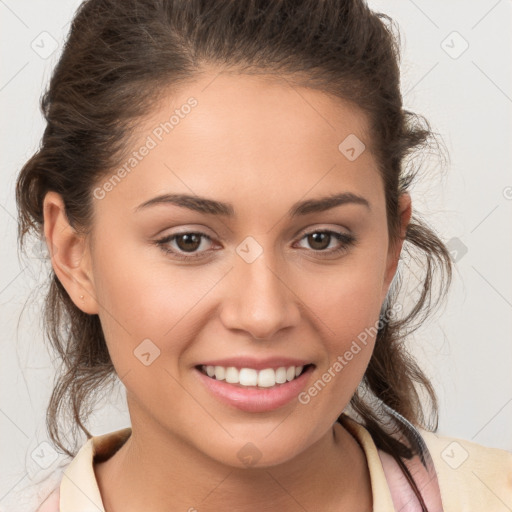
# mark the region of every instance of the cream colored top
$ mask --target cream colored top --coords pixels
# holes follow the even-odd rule
[[[467,441],[438,435],[418,428],[432,458],[433,466],[426,470],[416,457],[407,463],[430,512],[512,512],[512,452],[486,447]],[[65,469],[60,484],[41,505],[36,512],[105,512],[93,467],[94,460],[104,460],[113,455],[131,434],[131,428],[126,428],[89,439]],[[418,501],[393,458],[377,448],[369,432],[361,425],[344,415],[342,423],[360,444],[366,456],[371,480],[373,503],[373,512],[411,512],[422,511]]]

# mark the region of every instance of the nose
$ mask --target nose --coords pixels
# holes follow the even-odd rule
[[[269,340],[280,330],[298,325],[300,318],[300,299],[292,283],[287,281],[287,274],[269,265],[270,261],[263,252],[253,263],[247,263],[243,259],[239,259],[229,277],[229,285],[221,312],[221,321],[227,329],[243,330],[250,334],[254,339]]]

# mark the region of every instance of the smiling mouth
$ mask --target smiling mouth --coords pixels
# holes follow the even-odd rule
[[[292,366],[275,368],[269,368],[258,370],[251,368],[243,368],[203,365],[195,366],[199,371],[211,379],[221,381],[241,387],[258,388],[269,388],[278,386],[294,380],[314,366],[312,363],[304,366]]]

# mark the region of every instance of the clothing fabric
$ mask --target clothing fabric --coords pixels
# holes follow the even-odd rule
[[[416,430],[427,447],[426,468],[417,456],[406,463],[421,493],[429,512],[512,512],[512,452],[483,446],[469,441],[443,436],[421,429]],[[105,512],[94,471],[94,461],[105,460],[112,456],[124,443],[132,433],[130,427],[106,434],[92,437],[84,444],[75,457],[64,470],[59,484],[39,507],[36,512]],[[363,449],[369,469],[372,490],[373,512],[421,512],[421,507],[404,474],[393,457],[377,448],[367,429],[346,415],[342,415],[341,423],[353,436]]]

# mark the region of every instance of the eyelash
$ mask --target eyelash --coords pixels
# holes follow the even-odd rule
[[[192,231],[190,232],[184,232],[166,236],[153,242],[166,254],[173,254],[178,259],[186,261],[190,261],[203,258],[204,252],[201,252],[185,256],[181,253],[167,247],[167,244],[172,241],[181,236],[188,235],[197,235],[211,241],[211,237],[203,233]],[[304,234],[300,239],[301,240],[313,234],[327,234],[331,235],[343,245],[335,249],[327,250],[316,250],[312,249],[313,252],[321,254],[326,254],[330,256],[339,254],[347,250],[351,246],[355,244],[356,239],[353,235],[330,230],[316,230]]]

